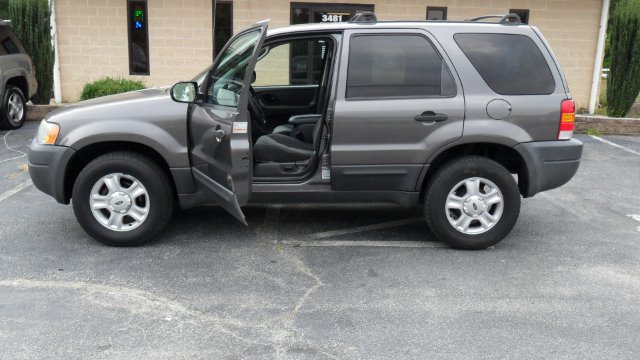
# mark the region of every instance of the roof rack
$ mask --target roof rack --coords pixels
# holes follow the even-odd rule
[[[471,22],[477,22],[490,19],[499,19],[495,23],[506,24],[522,24],[521,18],[516,14],[510,13],[512,14],[500,15],[489,15],[477,17],[464,20]]]
[[[377,23],[377,18],[374,12],[361,12],[356,14],[347,22],[351,23],[368,24],[373,24]]]

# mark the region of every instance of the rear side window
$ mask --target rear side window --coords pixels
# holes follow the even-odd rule
[[[21,53],[21,50],[19,46],[16,42],[15,38],[10,29],[6,26],[0,26],[0,55],[15,54]]]
[[[441,57],[428,39],[418,35],[356,35],[351,38],[348,69],[346,97],[351,98],[446,97],[455,95],[455,88],[453,79]]]
[[[543,55],[532,39],[526,36],[510,34],[462,33],[453,36],[456,42],[490,88],[497,93],[504,95],[545,95],[553,93],[555,89],[555,83],[550,69]]]

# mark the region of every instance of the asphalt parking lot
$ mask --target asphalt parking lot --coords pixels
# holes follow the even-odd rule
[[[0,133],[0,280],[0,358],[88,359],[92,358],[323,359],[435,359],[515,358],[638,359],[640,350],[640,137],[602,136],[602,140],[580,135],[585,144],[583,161],[575,179],[566,186],[523,201],[520,219],[512,233],[501,244],[484,251],[468,252],[449,249],[432,238],[424,224],[416,220],[421,212],[382,205],[288,206],[273,204],[247,207],[248,228],[216,207],[177,212],[167,231],[151,245],[135,248],[107,248],[87,236],[75,220],[71,206],[62,206],[30,185],[24,155],[37,124],[31,123],[19,131]]]

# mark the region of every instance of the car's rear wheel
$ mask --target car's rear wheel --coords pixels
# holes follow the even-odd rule
[[[80,224],[87,233],[102,243],[113,246],[132,246],[139,245],[151,240],[164,229],[171,217],[174,206],[174,199],[170,181],[166,173],[152,160],[138,154],[127,152],[116,152],[103,155],[90,162],[79,174],[75,182],[72,195],[74,212]]]
[[[27,109],[25,96],[19,88],[8,84],[6,88],[2,105],[2,114],[0,117],[0,127],[4,129],[16,129],[21,127],[24,123],[26,116]]]
[[[512,176],[502,165],[488,158],[477,156],[466,156],[454,160],[440,168],[429,183],[425,195],[425,213],[428,224],[436,237],[455,248],[472,250],[483,249],[499,242],[512,230],[518,218],[520,209],[520,196],[517,184]]]

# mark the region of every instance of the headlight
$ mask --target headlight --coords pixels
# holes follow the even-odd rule
[[[42,120],[39,126],[37,133],[37,143],[43,145],[51,145],[55,144],[60,129],[59,125]]]

